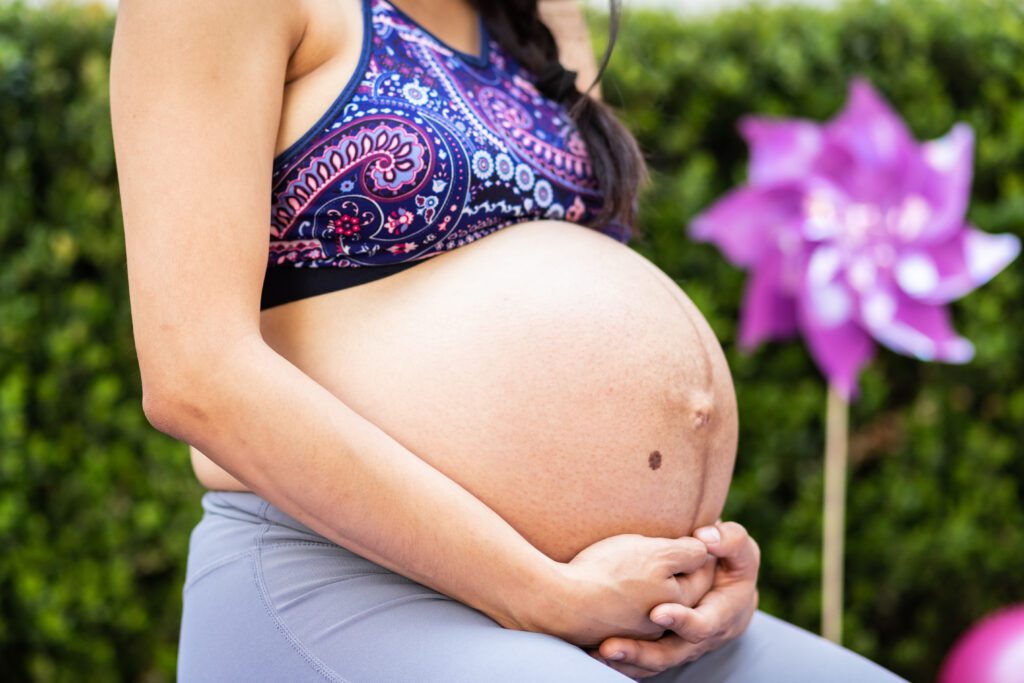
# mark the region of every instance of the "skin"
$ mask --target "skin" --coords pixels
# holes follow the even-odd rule
[[[565,563],[542,554],[485,504],[332,394],[267,344],[260,327],[259,295],[266,261],[266,222],[272,157],[316,120],[335,84],[328,69],[358,52],[350,20],[323,27],[325,0],[121,0],[111,66],[111,111],[122,198],[134,333],[143,385],[143,410],[155,428],[197,447],[216,468],[330,539],[378,563],[483,611],[504,626],[553,634],[590,649],[599,658],[621,649],[626,658],[608,664],[634,677],[646,676],[719,646],[742,632],[756,605],[757,546],[737,524],[720,525],[722,541],[706,543],[693,537],[655,538],[623,533],[594,543]],[[401,7],[453,46],[476,52],[475,15],[458,1],[402,2]],[[650,618],[668,612],[677,623],[669,635]],[[448,523],[432,527],[416,511],[433,509]],[[346,0],[355,13],[359,0]]]
[[[699,528],[694,535],[705,543],[711,556],[718,558],[712,587],[693,608],[680,603],[660,605],[651,611],[651,619],[666,628],[665,635],[657,639],[608,638],[598,648],[588,649],[590,655],[634,679],[648,678],[674,666],[692,661],[741,635],[746,629],[756,611],[758,600],[756,584],[760,559],[760,549],[742,526],[734,522],[718,522],[715,526]]]

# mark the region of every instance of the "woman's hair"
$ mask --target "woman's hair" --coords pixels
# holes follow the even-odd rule
[[[564,72],[559,63],[558,48],[552,33],[541,20],[538,9],[538,0],[471,0],[481,15],[492,35],[520,64],[540,78],[554,84],[555,99],[566,106],[586,145],[600,189],[606,199],[602,209],[595,218],[592,227],[602,227],[615,220],[631,232],[635,225],[638,192],[648,177],[643,155],[631,133],[617,118],[609,106],[589,95],[607,67],[616,39],[620,15],[620,0],[610,0],[610,26],[608,44],[594,81],[585,92],[580,92],[575,84],[572,72]]]

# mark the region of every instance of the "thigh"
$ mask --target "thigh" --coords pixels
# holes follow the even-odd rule
[[[623,683],[630,679],[588,656],[584,650],[553,636],[506,629],[480,612],[342,548],[313,533],[269,519],[264,521],[226,520],[208,514],[193,534],[179,648],[179,681],[318,681],[450,683],[488,681],[513,683],[583,681]],[[231,539],[231,527],[236,525],[243,542]]]
[[[769,681],[785,681],[789,683],[819,683],[826,680],[832,683],[897,683],[903,679],[865,658],[816,635],[758,610],[747,630],[742,636],[720,649],[706,654],[696,661],[645,680],[651,683],[741,683]]]

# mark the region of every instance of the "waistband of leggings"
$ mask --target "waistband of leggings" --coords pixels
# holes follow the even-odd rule
[[[320,534],[257,494],[252,492],[209,490],[202,495],[201,504],[206,514],[217,515],[257,524],[268,523],[286,527],[322,538],[327,542],[331,542]]]

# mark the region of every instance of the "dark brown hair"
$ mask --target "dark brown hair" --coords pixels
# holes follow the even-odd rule
[[[610,26],[608,43],[595,80],[585,92],[580,92],[571,78],[564,78],[564,86],[555,88],[558,101],[564,104],[585,142],[605,203],[590,227],[602,227],[615,220],[632,233],[636,222],[637,195],[648,176],[643,155],[635,139],[609,106],[589,95],[605,71],[615,43],[620,17],[620,0],[610,0]],[[558,83],[559,62],[558,47],[551,32],[539,17],[538,0],[470,0],[480,13],[493,37],[524,67],[539,77]]]

